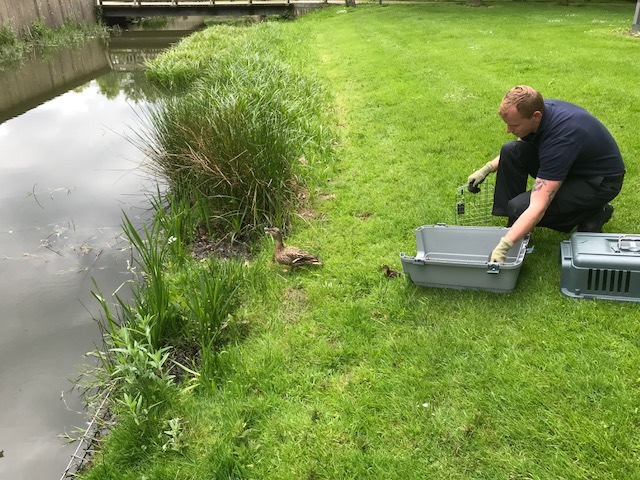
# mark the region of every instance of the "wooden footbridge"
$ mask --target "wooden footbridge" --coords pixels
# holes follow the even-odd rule
[[[344,4],[344,0],[339,1],[335,0],[163,0],[96,0],[96,5],[103,17],[143,17],[166,16],[222,16],[259,15],[278,15],[289,14],[294,15],[332,4]]]

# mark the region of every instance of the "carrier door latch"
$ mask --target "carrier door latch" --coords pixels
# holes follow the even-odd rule
[[[615,253],[622,253],[623,251],[627,252],[631,252],[635,253],[640,251],[640,236],[636,235],[622,235],[618,238],[617,247],[613,249]]]

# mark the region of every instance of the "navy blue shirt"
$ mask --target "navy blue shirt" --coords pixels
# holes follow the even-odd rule
[[[551,99],[545,101],[545,110],[537,132],[525,136],[522,140],[530,142],[538,148],[540,165],[537,177],[546,180],[562,181],[569,176],[586,177],[600,176],[607,177],[619,176],[625,174],[625,166],[619,149],[613,137],[604,125],[592,115],[582,108],[567,102]]]

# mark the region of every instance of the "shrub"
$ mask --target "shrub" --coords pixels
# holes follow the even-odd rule
[[[0,48],[5,47],[14,46],[18,40],[16,35],[11,28],[5,26],[5,27],[0,28]]]

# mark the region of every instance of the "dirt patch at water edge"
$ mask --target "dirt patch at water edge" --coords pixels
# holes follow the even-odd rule
[[[198,232],[190,245],[191,254],[194,258],[202,261],[211,256],[224,259],[235,258],[248,259],[251,252],[249,246],[244,242],[237,240],[230,240],[226,238],[220,239],[215,239],[211,237],[206,233]]]

